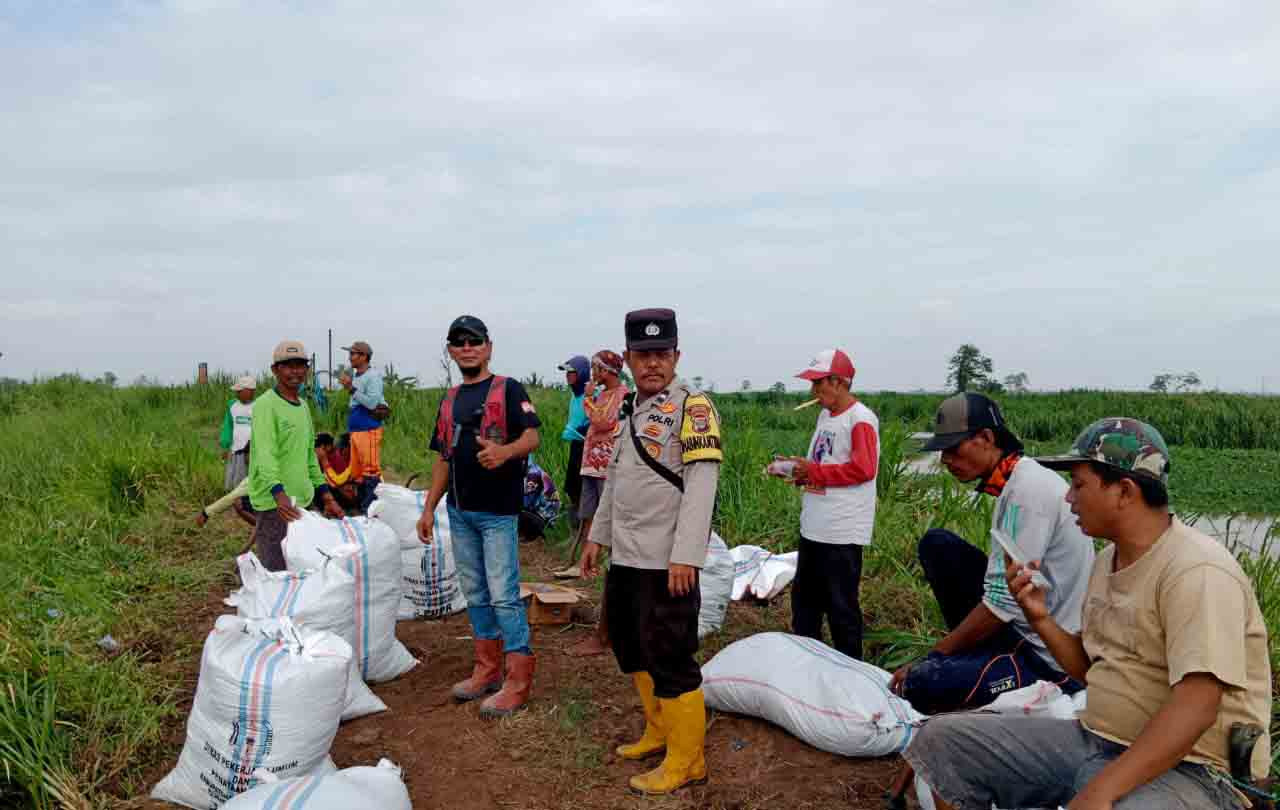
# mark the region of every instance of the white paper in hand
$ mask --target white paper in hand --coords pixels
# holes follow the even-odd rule
[[[1026,571],[1029,560],[1026,554],[1007,533],[999,529],[992,528],[990,533],[992,540],[998,544],[1012,561]],[[1044,591],[1052,590],[1052,585],[1042,572],[1035,570],[1031,570],[1030,577],[1032,584]]]

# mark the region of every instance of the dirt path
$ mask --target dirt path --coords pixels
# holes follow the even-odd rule
[[[400,622],[397,635],[423,663],[397,681],[373,686],[390,711],[342,724],[331,753],[338,767],[373,763],[385,756],[401,766],[415,807],[457,810],[584,808],[719,808],[723,810],[753,810],[757,808],[880,808],[882,792],[897,769],[898,759],[852,760],[818,751],[763,721],[715,713],[706,738],[710,782],[664,799],[640,798],[627,792],[627,778],[657,764],[616,761],[612,748],[639,735],[642,723],[638,700],[610,656],[571,658],[561,651],[587,634],[586,626],[534,630],[533,646],[539,658],[534,694],[529,710],[505,721],[481,721],[477,704],[456,705],[448,696],[449,685],[470,674],[471,643],[465,613],[437,622]],[[710,642],[713,650],[747,634],[787,626],[786,607],[732,604],[726,628]],[[545,578],[563,563],[532,543],[521,548],[525,578]],[[186,712],[171,733],[173,757],[181,747]],[[155,779],[162,777],[173,760],[156,766]],[[169,806],[142,800],[133,807],[158,808]],[[211,609],[224,593],[210,594]]]

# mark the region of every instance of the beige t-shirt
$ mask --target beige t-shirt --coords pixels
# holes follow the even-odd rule
[[[1096,557],[1083,610],[1082,641],[1091,662],[1087,675],[1087,706],[1081,718],[1087,729],[1117,743],[1130,746],[1161,707],[1170,699],[1172,688],[1190,673],[1208,673],[1227,686],[1216,722],[1199,739],[1186,759],[1228,771],[1228,733],[1233,722],[1252,722],[1265,729],[1252,754],[1255,779],[1266,776],[1270,763],[1269,738],[1271,679],[1266,628],[1250,582],[1230,553],[1219,542],[1175,520],[1147,554],[1125,569],[1114,572],[1115,546],[1108,546]]]

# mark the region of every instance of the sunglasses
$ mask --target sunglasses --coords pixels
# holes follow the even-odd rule
[[[469,347],[478,347],[482,346],[487,342],[486,339],[478,337],[457,337],[449,339],[449,345],[456,348]]]

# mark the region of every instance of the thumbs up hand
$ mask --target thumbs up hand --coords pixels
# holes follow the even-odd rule
[[[477,460],[485,469],[493,470],[499,467],[509,459],[509,454],[505,446],[479,435],[476,440],[481,449],[477,455]]]

